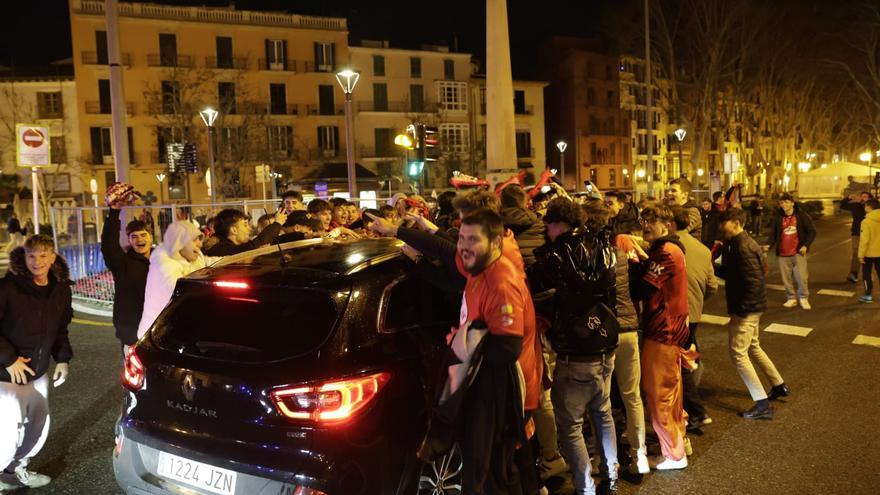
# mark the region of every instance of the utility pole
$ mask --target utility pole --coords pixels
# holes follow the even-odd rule
[[[649,0],[644,0],[645,18],[645,46],[646,72],[645,76],[646,86],[646,103],[647,133],[646,139],[647,149],[646,178],[647,196],[653,196],[654,190],[653,182],[654,178],[653,147],[653,131],[652,96],[652,76],[651,53],[649,13]]]
[[[128,135],[126,123],[126,109],[119,42],[118,9],[118,0],[106,0],[105,5],[108,57],[110,76],[110,89],[112,116],[112,128],[113,150],[116,180],[118,182],[129,183],[129,150]]]

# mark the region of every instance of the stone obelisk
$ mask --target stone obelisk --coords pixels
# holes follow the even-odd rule
[[[486,0],[486,103],[487,107],[486,152],[487,180],[494,185],[509,178],[517,172],[517,163],[515,133],[514,98],[508,31],[507,0]]]

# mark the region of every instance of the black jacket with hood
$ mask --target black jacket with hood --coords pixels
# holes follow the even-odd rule
[[[524,263],[526,267],[531,266],[535,261],[535,257],[533,251],[545,243],[545,227],[542,221],[533,212],[521,207],[510,207],[501,209],[501,215],[504,226],[512,231],[519,247]]]
[[[120,227],[120,210],[111,209],[104,225],[101,236],[101,250],[106,265],[112,273],[115,287],[113,313],[113,321],[116,332],[116,337],[125,345],[133,345],[137,340],[137,331],[143,310],[146,281],[149,268],[149,258],[130,250],[124,250],[119,243]]]
[[[68,326],[72,318],[71,293],[68,265],[59,254],[49,273],[50,283],[47,293],[35,284],[26,265],[24,247],[18,247],[10,253],[9,271],[0,282],[0,365],[0,382],[10,382],[10,376],[5,368],[14,363],[19,356],[32,359],[26,364],[35,372],[34,376],[27,375],[28,381],[32,382],[45,374],[49,368],[50,356],[58,363],[65,363],[71,360],[73,353],[68,337]]]
[[[282,232],[282,225],[276,222],[273,222],[259,233],[254,239],[239,245],[235,244],[227,238],[218,240],[220,241],[209,249],[204,252],[205,256],[228,256],[259,248],[268,244]]]
[[[722,265],[717,271],[718,275],[725,280],[725,291],[728,314],[742,316],[753,313],[761,313],[767,310],[765,275],[766,275],[764,254],[757,242],[749,236],[748,232],[743,232],[724,243],[722,254]]]
[[[798,251],[803,247],[809,248],[815,239],[816,235],[816,230],[813,222],[808,214],[800,210],[799,205],[795,204],[793,208],[793,215],[797,221],[797,230],[798,240],[797,249]],[[767,244],[772,247],[775,246],[777,256],[779,253],[779,242],[781,238],[783,227],[783,218],[786,216],[783,210],[779,207],[778,212],[772,223],[770,233],[767,240]]]

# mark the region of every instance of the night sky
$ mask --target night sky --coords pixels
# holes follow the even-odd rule
[[[302,0],[235,0],[236,8],[242,10],[270,10],[294,13],[345,17],[349,19],[350,38],[355,43],[361,39],[389,39],[393,47],[418,47],[420,43],[452,45],[457,36],[459,51],[470,52],[482,60],[485,49],[485,2],[477,0],[452,0],[419,2],[335,0],[308,1]],[[68,9],[66,0],[23,1],[17,0],[3,0],[0,4],[0,65],[21,67],[41,65],[71,56]],[[597,31],[602,11],[612,0],[541,1],[541,8],[536,10],[537,1],[508,2],[513,64],[517,77],[533,77],[532,68],[536,55],[537,42],[552,35],[589,36]],[[155,3],[186,5],[224,6],[234,2],[227,0],[170,0]]]

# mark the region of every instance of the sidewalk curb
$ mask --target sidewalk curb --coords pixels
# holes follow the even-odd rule
[[[99,316],[103,317],[112,318],[113,315],[112,310],[105,310],[101,309],[74,301],[72,303],[72,309],[78,312],[94,316]]]

